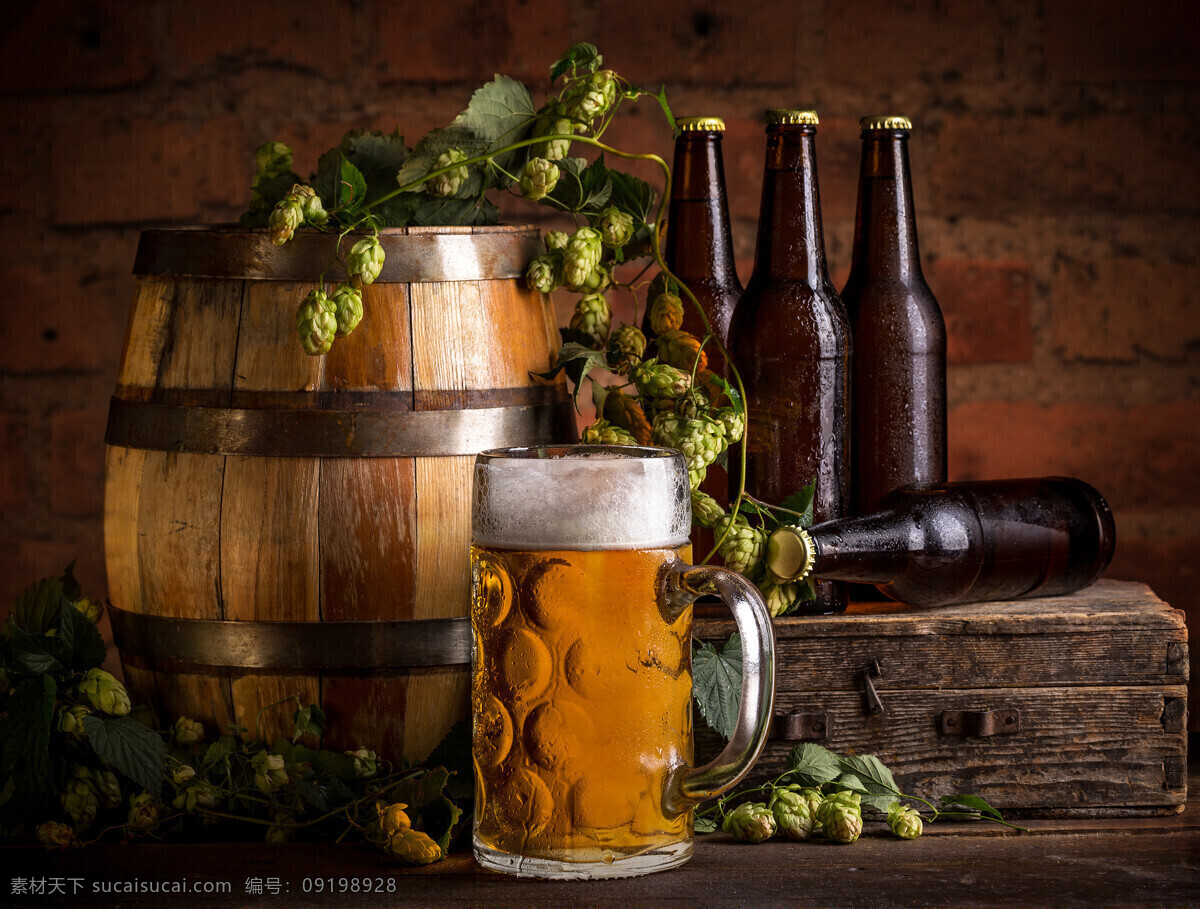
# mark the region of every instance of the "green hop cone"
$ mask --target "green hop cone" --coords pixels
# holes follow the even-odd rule
[[[726,513],[722,506],[712,496],[694,489],[691,494],[693,518],[696,523],[703,527],[712,528]]]
[[[160,818],[159,803],[150,793],[145,791],[130,798],[130,806],[126,821],[128,826],[138,831],[147,832],[153,829],[158,823]]]
[[[181,715],[175,722],[172,728],[172,734],[176,742],[182,745],[192,745],[201,742],[204,738],[204,727],[200,722]]]
[[[526,268],[525,277],[527,287],[533,291],[546,294],[553,292],[560,284],[559,276],[561,263],[561,255],[552,253],[535,256]]]
[[[655,358],[643,362],[633,370],[632,378],[641,396],[648,399],[675,398],[685,394],[690,388],[690,377],[679,370],[666,364],[661,364]]]
[[[361,747],[353,751],[346,751],[345,754],[351,757],[356,778],[361,779],[367,779],[375,776],[378,771],[378,758],[376,753],[364,747]]]
[[[816,819],[824,836],[834,842],[851,843],[858,839],[862,831],[861,797],[856,793],[843,790],[823,798],[816,813]]]
[[[334,309],[337,326],[336,337],[344,337],[349,334],[357,327],[363,316],[363,300],[361,291],[350,284],[340,284],[329,297]]]
[[[650,444],[652,429],[644,411],[635,398],[626,394],[617,386],[608,386],[605,398],[602,416],[612,424],[626,430],[642,445]]]
[[[64,706],[59,710],[58,727],[59,731],[79,739],[86,737],[86,733],[82,720],[91,713],[85,705],[75,705],[73,706]]]
[[[923,821],[918,811],[895,801],[889,806],[887,814],[887,823],[894,834],[898,837],[905,839],[915,839],[923,833]]]
[[[274,245],[281,246],[291,239],[296,229],[304,223],[305,215],[303,205],[296,199],[289,195],[279,201],[272,211],[268,221],[269,234]]]
[[[611,327],[611,307],[603,294],[594,293],[585,295],[578,300],[574,312],[569,321],[569,328],[582,333],[591,339],[593,347],[598,350],[604,350]]]
[[[571,288],[577,292],[590,293],[603,293],[612,283],[611,270],[603,264],[598,264],[586,277],[582,285]]]
[[[467,166],[462,165],[430,178],[426,181],[425,188],[429,195],[440,198],[452,197],[457,193],[469,175]],[[440,155],[430,171],[437,171],[463,161],[467,160],[467,155],[457,148],[452,148]]]
[[[306,354],[314,356],[326,353],[331,347],[338,328],[335,306],[323,291],[313,289],[298,306],[296,318],[296,330]]]
[[[725,563],[725,567],[749,577],[756,574],[761,566],[765,550],[766,535],[763,530],[751,526],[742,514],[724,516],[719,519],[714,527],[714,535],[720,541],[718,551]]]
[[[119,779],[113,771],[101,769],[96,771],[94,776],[95,784],[101,804],[106,808],[115,808],[123,802]]]
[[[124,716],[129,714],[131,707],[130,699],[125,688],[114,676],[98,668],[93,668],[88,671],[79,685],[79,693],[88,699],[94,707],[112,716]]]
[[[74,831],[69,825],[56,821],[48,821],[38,825],[35,833],[37,840],[45,846],[65,848],[76,843]]]
[[[545,237],[545,245],[548,253],[560,252],[565,250],[571,236],[564,231],[558,230],[550,230]]]
[[[60,797],[62,807],[78,831],[86,829],[95,821],[99,808],[99,802],[96,790],[89,780],[76,778],[68,782],[66,788]]]
[[[175,768],[172,774],[172,780],[179,785],[184,785],[197,776],[195,770],[192,766],[186,764]]]
[[[632,238],[634,231],[634,221],[631,215],[622,211],[615,206],[609,206],[602,211],[595,223],[596,229],[600,232],[604,245],[610,248],[617,249],[623,247]]]
[[[608,346],[608,358],[609,366],[616,372],[623,375],[627,375],[631,369],[640,362],[645,350],[647,342],[643,333],[635,326],[625,324],[610,335]]]
[[[608,113],[616,99],[617,89],[616,74],[610,70],[602,70],[577,80],[570,84],[562,98],[564,112],[566,116],[579,121],[590,127],[594,119]]]
[[[732,407],[723,407],[716,411],[715,416],[725,427],[727,440],[732,444],[740,441],[744,434],[745,428],[745,418],[744,413],[740,413]]]
[[[815,823],[819,823],[817,816],[818,809],[824,797],[821,791],[815,788],[800,788],[799,793],[807,802]]]
[[[520,179],[520,186],[523,197],[531,201],[537,201],[549,195],[557,184],[560,174],[558,166],[549,160],[544,158],[535,157],[527,161],[522,171]]]
[[[255,784],[262,792],[270,794],[288,783],[288,776],[284,757],[264,750],[257,753],[252,760],[251,764],[255,774]]]
[[[655,417],[653,438],[659,445],[680,450],[684,455],[689,470],[703,470],[713,463],[727,447],[722,424],[704,415],[688,418],[683,418],[667,411]]]
[[[793,786],[773,788],[768,805],[772,812],[779,832],[789,839],[796,840],[807,840],[811,836],[815,823],[807,800],[797,791],[799,787]]]
[[[600,263],[603,249],[602,238],[598,231],[588,227],[581,227],[572,235],[563,251],[562,268],[563,283],[570,289],[575,290],[585,285],[592,273]]]
[[[585,444],[610,445],[638,445],[637,439],[629,432],[611,424],[606,420],[601,418],[583,430],[581,441]]]
[[[562,117],[562,110],[557,101],[553,100],[538,111],[538,117],[533,132],[535,138],[557,135],[566,136],[572,135],[574,131],[574,124],[572,120]],[[564,160],[569,153],[570,139],[548,139],[532,147],[532,154],[550,161]]]
[[[669,331],[681,329],[684,313],[683,303],[680,297],[673,293],[663,292],[654,297],[651,305],[649,317],[651,330],[657,335],[661,335]]]
[[[679,329],[673,329],[663,332],[659,332],[657,338],[658,359],[690,374],[693,370],[698,372],[707,368],[707,357],[699,339],[687,332]]]
[[[304,185],[293,186],[291,193],[295,194],[299,191],[298,198],[301,203],[305,222],[310,225],[319,227],[325,225],[330,217],[323,207],[321,199],[312,188]]]
[[[369,285],[377,279],[382,269],[385,259],[385,252],[377,237],[371,236],[360,239],[354,244],[347,257],[345,266],[348,276],[359,275],[363,284]]]
[[[256,149],[255,156],[257,172],[256,177],[256,183],[262,180],[272,179],[282,174],[289,173],[293,166],[293,151],[286,143],[272,141],[264,143]]]
[[[190,812],[200,808],[215,808],[219,803],[219,793],[217,789],[205,780],[193,779],[175,797],[172,804],[175,809]],[[262,790],[267,793],[273,790]]]
[[[734,836],[737,840],[754,844],[760,843],[770,838],[776,831],[776,822],[773,813],[765,804],[748,802],[742,804],[726,815],[722,825],[723,831]]]
[[[85,596],[75,601],[74,604],[75,608],[94,624],[98,623],[103,613],[103,608],[99,601]]]
[[[795,583],[786,583],[778,584],[772,581],[768,581],[760,584],[760,589],[769,611],[772,617],[778,617],[789,612],[796,602],[799,596],[799,585]]]

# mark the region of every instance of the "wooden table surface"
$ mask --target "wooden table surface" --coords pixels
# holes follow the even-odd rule
[[[719,834],[698,838],[695,856],[682,869],[633,879],[593,882],[547,882],[523,880],[481,870],[467,854],[456,854],[423,869],[400,869],[381,853],[363,847],[304,844],[276,847],[254,844],[98,846],[69,853],[29,847],[0,850],[5,870],[0,885],[0,906],[120,905],[125,906],[377,906],[398,903],[420,906],[739,906],[994,906],[998,905],[1107,906],[1200,906],[1200,801],[1194,796],[1183,814],[1163,818],[1021,821],[1031,832],[1017,835],[991,824],[934,824],[917,841],[898,841],[878,823],[855,844],[769,842],[753,847]],[[1200,766],[1193,756],[1188,780],[1193,794],[1200,788]],[[163,895],[163,882],[209,892]],[[113,893],[114,886],[148,889],[156,885],[160,892]],[[31,882],[44,892],[33,895],[13,895]],[[362,892],[367,883],[384,894]]]

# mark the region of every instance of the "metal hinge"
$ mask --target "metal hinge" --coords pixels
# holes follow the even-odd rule
[[[825,739],[830,735],[830,724],[826,713],[797,713],[778,715],[774,717],[771,735],[773,739],[792,741],[817,741]]]
[[[967,710],[945,711],[941,714],[940,731],[947,735],[984,737],[996,735],[1017,733],[1021,730],[1021,721],[1020,710],[1013,708],[1003,708],[986,711],[973,711]]]
[[[862,670],[862,675],[868,713],[873,716],[883,715],[885,708],[873,684],[873,679],[881,677],[882,673],[880,664],[878,660],[873,660],[871,664]]]

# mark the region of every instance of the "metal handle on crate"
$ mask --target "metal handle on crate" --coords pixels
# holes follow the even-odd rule
[[[939,727],[942,734],[966,737],[987,737],[995,735],[1012,734],[1021,731],[1021,712],[1015,708],[999,708],[985,711],[971,710],[946,710],[941,714]]]

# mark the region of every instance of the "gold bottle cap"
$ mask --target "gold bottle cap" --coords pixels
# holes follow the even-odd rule
[[[819,125],[819,120],[817,112],[813,110],[785,109],[769,109],[766,114],[765,120],[767,125]]]
[[[803,528],[792,526],[784,526],[771,533],[767,541],[765,563],[770,574],[780,583],[804,580],[813,569],[815,560],[815,545],[810,534]]]
[[[723,132],[726,128],[725,123],[722,118],[709,116],[676,118],[676,126],[681,132],[700,131],[710,131]]]
[[[912,130],[912,123],[910,119],[902,116],[890,115],[886,116],[863,117],[859,125],[861,130]]]

